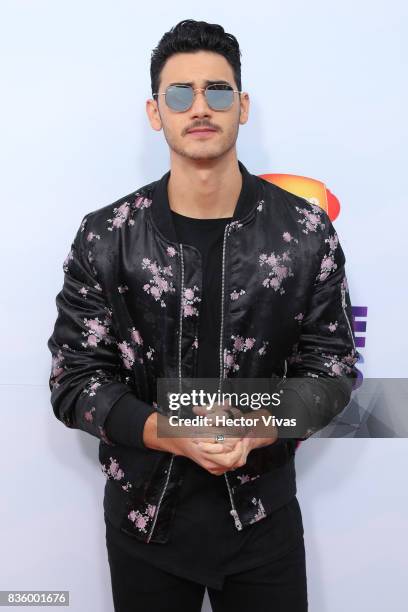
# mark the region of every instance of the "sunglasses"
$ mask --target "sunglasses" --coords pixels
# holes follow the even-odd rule
[[[167,87],[165,92],[152,94],[155,96],[164,95],[167,106],[174,111],[179,112],[184,112],[191,108],[195,96],[195,92],[200,91],[204,92],[208,106],[213,110],[220,111],[229,109],[232,105],[234,100],[234,93],[243,93],[240,91],[234,90],[230,84],[211,84],[204,88],[193,89],[190,85],[174,84]]]

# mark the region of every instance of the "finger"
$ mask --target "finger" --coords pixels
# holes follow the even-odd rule
[[[196,414],[202,416],[200,415],[204,415],[208,414],[209,410],[210,409],[206,406],[208,405],[200,405],[196,406],[192,406],[192,411]]]
[[[223,443],[213,441],[201,440],[197,443],[200,450],[201,450],[205,453],[212,454],[227,453],[234,450],[237,444],[237,443],[242,440],[238,438],[233,441],[228,440],[227,442],[221,442]]]
[[[208,442],[202,441],[197,444],[199,448],[202,452],[210,455],[226,453],[232,451],[236,445],[231,445],[222,443],[218,443]]]
[[[228,436],[221,443],[219,440],[215,440],[214,434],[211,434],[211,437],[200,437],[198,436],[193,439],[194,444],[206,444],[214,446],[234,447],[238,441],[243,441],[246,439],[243,436],[239,437]]]
[[[207,457],[211,457],[211,460],[220,466],[228,467],[228,469],[238,463],[242,455],[243,448],[242,441],[238,441],[234,449],[230,451],[225,452],[216,454],[212,453],[207,450],[203,450],[203,455]]]

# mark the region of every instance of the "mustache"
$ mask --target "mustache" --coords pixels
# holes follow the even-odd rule
[[[213,125],[206,123],[200,123],[202,124],[197,124],[186,128],[185,133],[186,133],[191,130],[198,129],[206,129],[204,128],[212,129],[216,131],[219,131],[219,128]]]

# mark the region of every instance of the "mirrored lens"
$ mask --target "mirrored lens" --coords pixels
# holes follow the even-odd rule
[[[188,109],[192,105],[193,97],[193,91],[190,86],[176,85],[172,85],[167,88],[165,97],[167,105],[172,109],[176,111],[184,111]]]
[[[234,93],[232,87],[228,85],[220,84],[215,84],[207,87],[206,94],[209,106],[215,110],[224,110],[228,108],[232,105]]]

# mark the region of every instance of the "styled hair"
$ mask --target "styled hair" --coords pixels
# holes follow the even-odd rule
[[[232,67],[238,90],[241,90],[241,64],[240,57],[241,53],[237,39],[231,33],[226,33],[221,25],[188,19],[180,22],[163,35],[158,44],[151,53],[151,63],[150,70],[152,94],[157,93],[160,86],[160,74],[167,59],[178,52],[195,52],[201,50],[211,51],[223,55]]]

